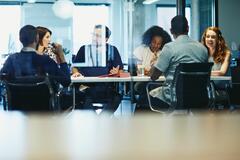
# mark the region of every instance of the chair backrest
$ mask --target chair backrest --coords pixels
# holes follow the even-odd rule
[[[196,108],[201,109],[207,108],[209,104],[210,92],[209,88],[210,84],[210,80],[211,70],[213,63],[180,63],[176,69],[175,72],[174,78],[172,82],[172,93],[176,95],[172,95],[173,99],[173,103],[172,105],[177,109],[192,109]]]
[[[232,79],[232,83],[235,84],[240,84],[240,66],[233,66],[235,67],[230,67]]]
[[[49,111],[53,109],[54,105],[54,92],[51,86],[51,84],[48,77],[43,77],[30,76],[26,77],[19,77],[13,80],[7,81],[5,81],[6,88],[7,90],[8,110],[12,110],[31,111]]]
[[[239,63],[238,65],[230,67],[231,73],[232,80],[231,78],[232,83],[230,88],[229,89],[230,102],[231,104],[235,104],[239,105],[240,103],[239,95],[240,85],[240,68]]]

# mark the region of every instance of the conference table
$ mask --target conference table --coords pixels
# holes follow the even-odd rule
[[[73,86],[73,108],[75,108],[75,93],[76,93],[74,85],[76,84],[89,83],[100,83],[113,82],[117,83],[122,82],[148,82],[152,81],[150,77],[148,76],[136,76],[118,77],[87,77],[82,76],[78,77],[71,77],[71,81]],[[231,76],[211,76],[211,80],[216,81],[231,81]],[[156,81],[164,82],[166,80],[164,76],[160,76]]]
[[[149,76],[138,76],[120,77],[85,77],[81,76],[79,77],[71,77],[71,81],[73,84],[78,83],[91,83],[108,82],[145,82],[152,81]],[[224,80],[229,81],[231,80],[231,76],[211,76],[211,80],[220,80],[220,81]],[[165,77],[164,76],[160,76],[156,81],[165,81]]]
[[[103,160],[118,160],[138,159],[142,160],[146,159],[157,160],[161,159],[168,160],[176,159],[181,160],[224,159],[239,159],[240,155],[239,149],[240,147],[240,140],[239,136],[240,130],[240,118],[239,114],[212,114],[176,116],[147,115],[138,115],[131,117],[112,118],[101,116],[82,111],[75,111],[68,115],[52,115],[30,114],[24,114],[17,112],[0,112],[0,159],[36,160],[45,159],[66,159]]]

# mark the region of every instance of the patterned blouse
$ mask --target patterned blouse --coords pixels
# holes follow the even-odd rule
[[[55,53],[54,52],[55,48],[50,44],[44,51],[43,54],[47,55],[57,63],[57,58]]]

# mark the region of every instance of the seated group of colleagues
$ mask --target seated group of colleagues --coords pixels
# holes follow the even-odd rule
[[[134,50],[134,55],[145,68],[145,73],[150,76],[152,80],[156,80],[161,74],[166,77],[166,84],[171,84],[176,67],[180,63],[203,62],[214,62],[212,75],[226,75],[230,60],[230,52],[218,27],[210,27],[206,29],[202,37],[202,43],[192,40],[188,35],[189,28],[187,19],[183,16],[177,15],[171,21],[171,33],[176,41],[172,42],[169,34],[159,26],[154,26],[148,29],[142,36],[142,44]],[[68,86],[71,82],[70,75],[70,70],[67,65],[61,45],[56,43],[49,45],[51,41],[51,31],[44,27],[35,27],[30,25],[26,25],[20,29],[20,41],[24,45],[20,53],[16,53],[9,56],[0,72],[5,73],[11,78],[22,76],[35,75],[43,75],[48,74],[56,77],[57,82],[64,86]],[[106,70],[104,74],[116,74],[123,71],[123,64],[119,53],[116,47],[107,43],[111,33],[108,27],[101,25],[95,25],[91,44],[82,46],[79,50],[73,62],[74,63],[85,62],[92,63],[93,69],[85,71],[80,68],[72,68],[72,77],[82,76],[98,76],[103,73],[98,72],[97,67],[102,65],[101,59],[101,55],[105,54],[106,61]],[[97,101],[106,100],[103,111],[114,112],[120,104],[122,97],[115,89],[114,84],[110,83],[95,84],[89,83],[87,88],[84,93],[84,103],[83,108],[89,109],[93,108],[92,102]],[[169,86],[158,88],[150,92],[156,101],[160,106],[167,107],[171,104],[170,90]],[[146,93],[145,91],[146,83],[135,83],[135,89],[140,95],[140,99],[139,104],[146,104]]]
[[[171,104],[172,94],[170,89],[176,67],[180,63],[207,62],[213,62],[214,66],[213,64],[211,75],[218,76],[223,76],[227,74],[230,62],[231,53],[225,42],[225,41],[219,28],[215,27],[208,27],[203,34],[201,43],[196,41],[192,40],[188,35],[189,28],[187,19],[183,16],[175,16],[171,21],[171,27],[170,31],[176,41],[171,42],[171,38],[161,27],[155,26],[151,27],[143,34],[142,39],[142,45],[135,49],[134,54],[139,61],[145,68],[145,74],[151,76],[151,80],[156,80],[160,75],[164,75],[166,78],[165,84],[161,87],[152,90],[150,93],[153,98],[153,103],[154,103],[163,108],[168,108]],[[148,102],[146,97],[146,83],[136,83],[135,88],[136,92],[140,95],[137,104],[137,110],[150,110]],[[222,88],[227,82],[214,81],[216,88]]]
[[[10,55],[5,62],[0,72],[7,75],[9,79],[14,79],[18,77],[29,76],[44,76],[47,74],[54,78],[52,79],[66,88],[71,82],[70,76],[70,70],[67,64],[65,59],[63,50],[61,45],[56,43],[51,43],[51,31],[43,26],[35,27],[31,25],[27,25],[22,27],[19,33],[21,42],[23,46],[20,52]],[[97,25],[94,27],[93,42],[91,45],[82,46],[79,51],[76,58],[75,58],[74,62],[78,62],[85,61],[85,56],[87,59],[87,55],[85,54],[86,48],[90,48],[93,52],[93,49],[99,51],[96,55],[91,52],[91,56],[101,55],[101,50],[99,48],[105,47],[106,61],[107,69],[105,74],[111,73],[112,74],[116,74],[122,72],[123,66],[122,61],[117,48],[113,46],[106,43],[110,36],[111,32],[107,26]],[[96,101],[104,99],[106,104],[103,109],[103,114],[105,111],[113,113],[117,108],[121,102],[121,98],[120,94],[116,91],[113,84],[108,83],[104,84],[87,84],[88,86],[82,98],[84,105],[79,108],[93,109],[92,102],[93,100]],[[80,76],[81,74],[81,69],[77,68],[72,68],[73,77]],[[98,70],[94,70],[93,66],[93,70],[89,70],[89,73],[85,72],[86,76],[98,76]],[[102,30],[105,30],[104,44],[102,44]],[[92,61],[92,63],[98,64],[97,58],[96,61]]]

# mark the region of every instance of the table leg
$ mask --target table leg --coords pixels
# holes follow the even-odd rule
[[[75,109],[76,103],[75,105],[76,101],[75,97],[76,91],[75,90],[75,86],[73,84],[73,90],[72,88],[73,94],[73,110]]]

